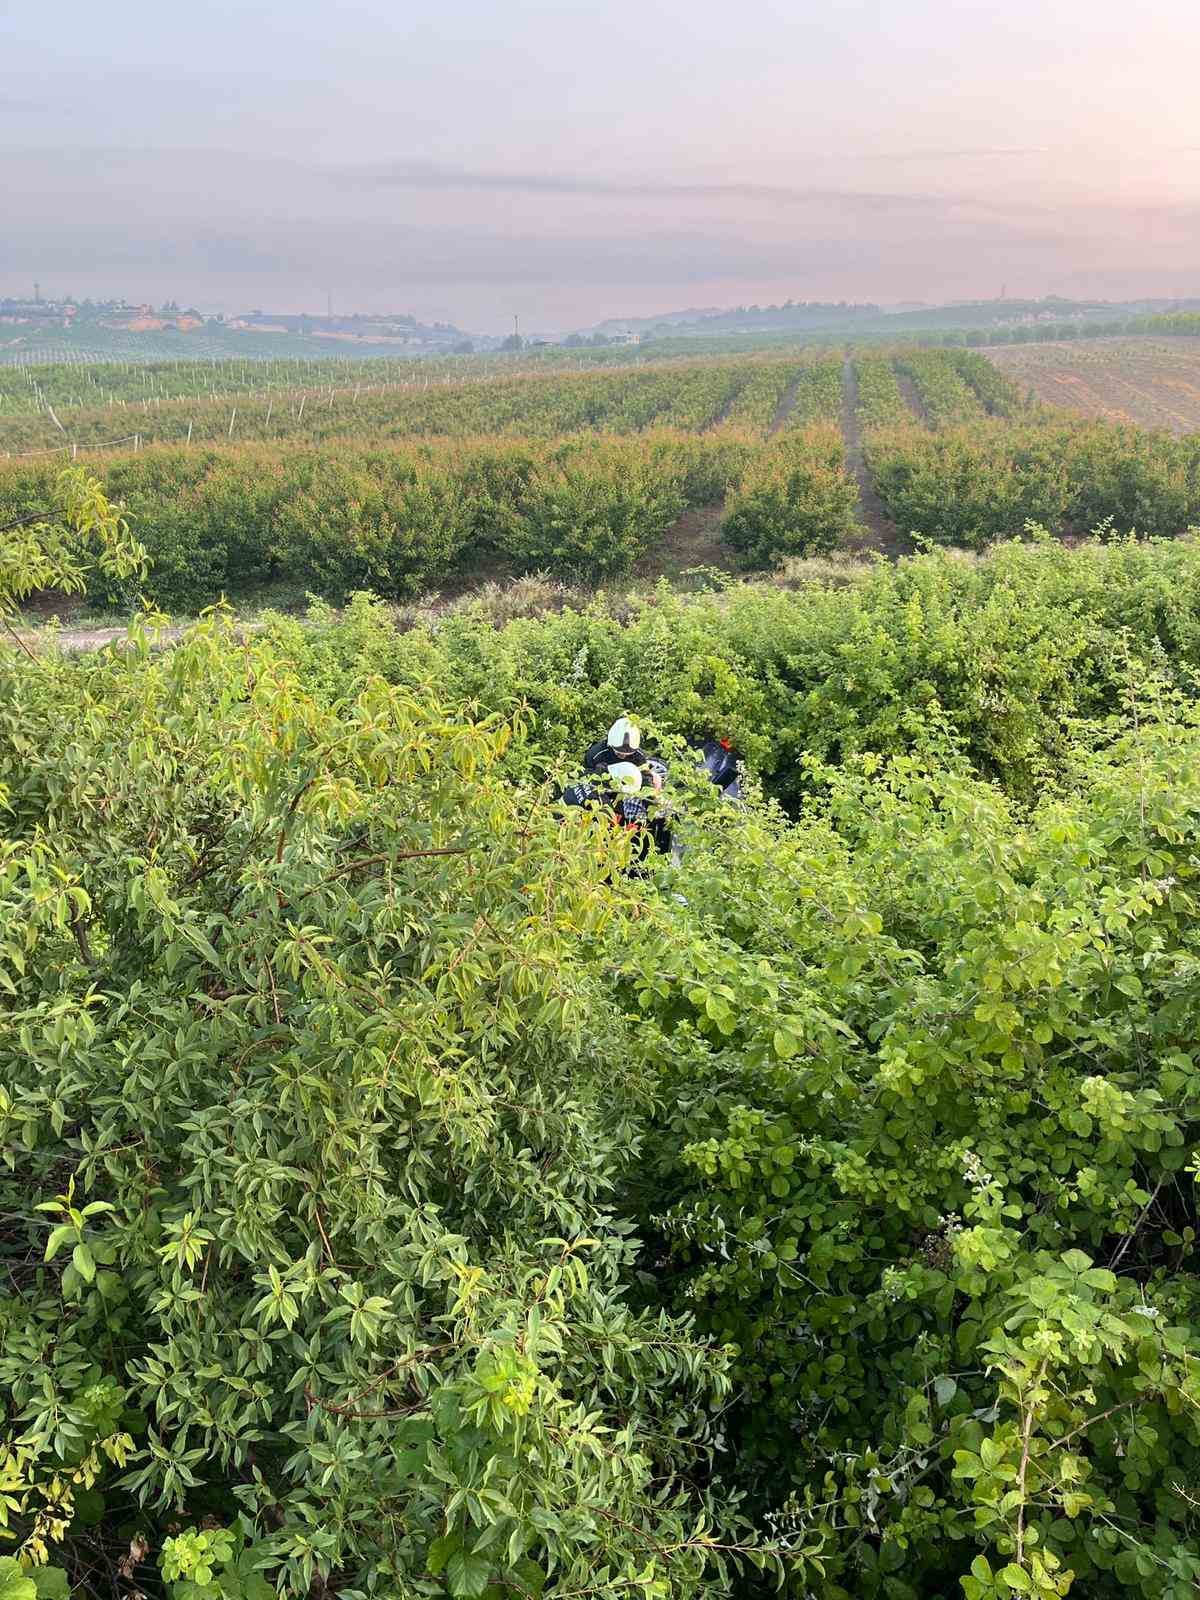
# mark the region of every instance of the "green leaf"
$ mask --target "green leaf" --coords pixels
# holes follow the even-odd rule
[[[1115,1290],[1117,1285],[1117,1279],[1111,1271],[1101,1268],[1090,1268],[1081,1274],[1081,1282],[1089,1287],[1106,1292],[1111,1292]]]
[[[530,1557],[524,1557],[515,1564],[514,1575],[526,1591],[536,1597],[541,1595],[547,1580],[546,1572]]]
[[[39,1600],[67,1600],[70,1590],[68,1576],[65,1570],[51,1566],[43,1566],[33,1569],[31,1574]]]
[[[63,1224],[54,1228],[48,1238],[44,1258],[46,1262],[53,1260],[61,1247],[69,1240],[76,1238],[77,1231],[73,1224]]]
[[[1113,1572],[1118,1581],[1127,1586],[1133,1586],[1140,1574],[1135,1551],[1127,1549],[1120,1552],[1117,1556],[1113,1566]]]
[[[487,1558],[459,1549],[450,1556],[446,1565],[447,1585],[451,1594],[458,1600],[478,1600],[487,1587],[491,1573],[491,1563]]]
[[[85,1243],[79,1243],[72,1252],[72,1263],[84,1281],[90,1283],[94,1280],[96,1273],[96,1265],[90,1249]]]
[[[1083,1252],[1077,1249],[1071,1249],[1062,1254],[1060,1258],[1063,1264],[1076,1274],[1082,1274],[1092,1267],[1092,1260]]]
[[[461,1546],[461,1537],[456,1533],[450,1533],[438,1537],[431,1543],[426,1558],[426,1564],[431,1574],[438,1575],[445,1570],[448,1560]]]
[[[997,1579],[1015,1593],[1034,1593],[1034,1585],[1028,1574],[1020,1567],[1012,1562],[1001,1569],[997,1575]]]
[[[37,1588],[32,1578],[28,1576],[17,1560],[9,1556],[1,1556],[0,1561],[0,1600],[37,1600]]]
[[[773,1035],[773,1045],[775,1053],[780,1059],[786,1059],[793,1056],[800,1050],[802,1041],[792,1032],[783,1028],[777,1028]]]

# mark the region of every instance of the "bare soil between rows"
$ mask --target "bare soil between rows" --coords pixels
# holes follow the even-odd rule
[[[928,413],[912,378],[909,374],[897,371],[896,375],[898,387],[905,403],[918,421],[924,426],[930,426]]]
[[[843,366],[842,411],[841,423],[844,442],[846,466],[857,484],[859,496],[859,519],[865,531],[857,540],[848,542],[847,549],[851,554],[875,551],[892,558],[911,552],[912,543],[903,536],[889,517],[866,464],[858,418],[858,386],[853,360],[847,355]]]

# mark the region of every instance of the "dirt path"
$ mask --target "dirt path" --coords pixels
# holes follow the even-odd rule
[[[661,543],[645,554],[634,567],[632,576],[635,581],[652,582],[663,576],[673,580],[689,569],[709,567],[729,572],[736,570],[735,554],[721,539],[721,527],[725,508],[723,502],[689,509],[665,535]]]
[[[126,637],[128,629],[115,627],[90,629],[60,629],[53,635],[56,646],[64,651],[71,652],[102,648]],[[184,630],[180,626],[165,630],[162,636],[163,642],[172,642],[180,637]]]
[[[731,413],[741,394],[740,386],[731,393],[714,416],[698,430],[702,434],[706,434],[722,427],[728,420]]]
[[[897,370],[896,374],[898,386],[902,397],[919,422],[924,426],[930,426],[928,413],[911,377],[907,374]]]
[[[774,436],[782,429],[795,405],[800,381],[800,373],[786,389],[780,399],[770,425],[767,431],[767,437]]]
[[[848,357],[844,361],[843,380],[842,429],[845,446],[846,465],[857,484],[859,492],[859,518],[867,532],[851,548],[856,551],[876,550],[893,557],[911,548],[889,517],[875,487],[865,461],[857,412],[858,398],[857,378],[852,360]]]
[[[126,637],[127,631],[126,627],[101,627],[85,629],[63,629],[32,632],[22,631],[16,634],[14,648],[22,648],[33,654],[52,641],[55,647],[70,653],[101,648]],[[178,637],[183,629],[172,629],[167,632],[170,638]],[[0,644],[13,644],[13,635],[0,640]]]
[[[95,650],[125,641],[129,630],[124,626],[88,628],[65,628],[35,632],[22,632],[17,635],[17,646],[23,646],[33,654],[50,643],[63,652],[72,653]],[[164,627],[155,637],[154,648],[173,643],[182,637],[187,630],[184,625]],[[0,636],[0,648],[13,643],[12,638]],[[248,623],[241,625],[243,631],[252,631],[258,624]]]

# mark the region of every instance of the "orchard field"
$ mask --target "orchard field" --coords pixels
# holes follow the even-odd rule
[[[1199,543],[1188,537],[1064,543],[1046,535],[841,569],[794,592],[768,583],[588,603],[507,622],[468,604],[401,632],[389,606],[366,595],[244,634],[221,611],[158,649],[155,617],[137,614],[119,648],[73,655],[0,644],[0,1587],[6,1600],[129,1594],[175,1600],[766,1600],[1186,1599],[1200,1586],[1200,934]],[[763,413],[748,431],[591,438],[612,478],[722,470],[745,539],[795,512],[798,482],[841,484],[837,426],[813,422],[763,438]],[[877,357],[854,373],[867,450],[888,460],[961,436],[960,451],[1044,424],[971,364]],[[79,467],[43,484],[44,515],[6,528],[0,601],[6,628],[36,589],[154,585],[132,530]],[[628,835],[554,800],[588,742],[625,711],[671,764],[672,823],[683,852],[632,871]],[[692,773],[688,749],[716,734],[744,754],[746,798],[734,807]],[[486,484],[508,460],[443,440],[437,472]],[[841,362],[807,383],[818,411],[840,393]],[[177,458],[150,449],[105,471],[166,471]],[[571,456],[532,462],[572,482]],[[903,376],[929,421],[905,415]]]
[[[929,541],[974,550],[1038,527],[1055,536],[1177,536],[1200,520],[1200,437],[1048,407],[979,351],[907,346],[807,349],[763,355],[498,371],[483,365],[465,375],[337,363],[309,372],[224,372],[210,366],[141,367],[121,380],[149,392],[108,401],[60,392],[79,373],[17,373],[0,429],[0,518],[17,522],[47,504],[64,463],[88,462],[109,495],[124,505],[152,559],[144,595],[168,611],[195,612],[224,595],[343,598],[361,589],[395,600],[537,573],[576,585],[615,584],[694,566],[769,572],[792,559],[873,550],[891,555]],[[1187,335],[1127,345],[1150,363],[1160,344],[1180,367],[1191,357]],[[125,580],[93,585],[94,602],[126,612],[136,596]],[[119,375],[93,372],[98,394]]]

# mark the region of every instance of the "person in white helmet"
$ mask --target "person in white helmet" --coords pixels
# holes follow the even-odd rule
[[[569,806],[603,805],[611,808],[615,821],[636,834],[636,858],[643,859],[650,849],[670,850],[670,833],[664,818],[652,814],[651,802],[661,793],[667,769],[664,763],[644,753],[640,728],[624,715],[614,722],[605,738],[597,741],[585,752],[582,763],[588,778],[565,789],[561,798]]]
[[[646,755],[642,748],[641,729],[628,716],[621,716],[612,724],[605,738],[594,743],[584,754],[583,763],[585,771],[598,775],[607,771],[616,763],[631,764],[639,768],[657,793],[661,791],[666,772],[664,764]]]

